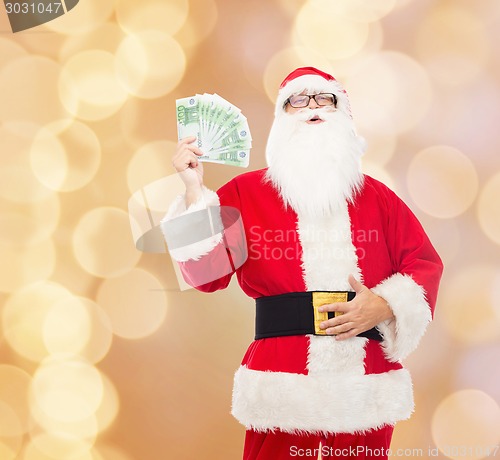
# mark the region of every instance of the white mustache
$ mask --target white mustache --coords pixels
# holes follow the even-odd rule
[[[296,113],[290,116],[295,117],[295,120],[302,121],[307,121],[317,116],[324,120],[330,120],[335,117],[336,110],[329,107],[321,107],[323,108],[311,109],[305,108]]]

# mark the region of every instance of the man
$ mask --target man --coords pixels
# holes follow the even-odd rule
[[[376,180],[361,173],[360,160],[365,145],[355,132],[346,92],[332,76],[313,67],[298,68],[284,79],[278,95],[275,115],[266,150],[268,168],[239,175],[214,193],[203,186],[203,170],[197,159],[202,153],[190,138],[180,141],[172,162],[186,184],[186,194],[174,202],[161,225],[168,241],[175,240],[175,232],[187,234],[183,220],[210,207],[211,223],[216,231],[201,241],[170,251],[180,264],[185,280],[202,291],[210,292],[227,287],[234,272],[244,293],[256,299],[256,340],[251,343],[235,376],[232,413],[247,429],[244,452],[244,460],[276,460],[294,458],[333,458],[386,459],[395,422],[408,418],[414,409],[410,375],[400,363],[418,344],[433,313],[443,265],[415,216],[393,192]],[[245,231],[237,231],[239,221]]]

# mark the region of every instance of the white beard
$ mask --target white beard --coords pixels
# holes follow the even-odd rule
[[[305,109],[293,114],[284,113],[276,118],[270,133],[266,150],[266,157],[269,167],[266,177],[278,190],[286,206],[292,207],[297,213],[315,218],[331,216],[341,206],[345,206],[346,201],[352,201],[363,182],[360,160],[365,148],[364,140],[356,135],[354,124],[349,116],[338,110],[321,108],[312,110]],[[308,124],[304,121],[310,119],[315,112],[325,121],[319,124]]]

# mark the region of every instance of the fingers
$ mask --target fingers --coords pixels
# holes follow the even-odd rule
[[[196,136],[189,136],[185,138],[184,138],[179,141],[179,144],[188,144],[194,142],[196,140]]]
[[[351,274],[347,277],[349,283],[357,295],[354,299],[348,302],[325,304],[318,308],[318,312],[337,312],[342,315],[337,314],[336,317],[325,321],[320,324],[320,328],[325,331],[327,335],[336,335],[336,340],[344,340],[348,338],[353,337],[362,331],[359,327],[362,322],[362,317],[359,313],[360,307],[359,302],[366,297],[366,293],[360,296],[358,295],[365,291],[370,292],[366,287]]]
[[[176,171],[180,173],[190,168],[197,168],[199,165],[198,157],[193,153],[188,153],[186,152],[173,160],[173,165]]]
[[[321,312],[339,312],[343,313],[348,310],[347,305],[348,302],[342,302],[344,303],[339,303],[325,304],[318,307],[318,311]]]
[[[182,139],[178,142],[177,151],[181,150],[185,147],[187,147],[191,150],[199,152],[202,154],[201,152],[194,143],[198,137],[194,136],[190,136]]]
[[[320,312],[336,312],[335,317],[328,320],[324,321],[320,324],[320,328],[323,329],[335,327],[341,324],[347,320],[339,318],[348,311],[346,303],[334,303],[332,304],[326,304],[319,307],[318,310]]]
[[[198,157],[203,155],[203,152],[193,143],[196,139],[196,137],[192,136],[187,138],[183,139],[178,143],[176,151],[173,156],[172,163],[174,167],[177,172],[182,172],[189,168],[197,168],[200,164],[198,161]]]
[[[365,288],[366,287],[351,274],[348,277],[348,281],[350,285],[354,290],[357,294],[358,293],[362,292]]]
[[[350,331],[342,333],[340,333],[335,336],[335,340],[338,341],[340,341],[348,339],[354,337],[359,333],[352,329]]]
[[[346,338],[356,335],[354,322],[347,322],[342,324],[331,327],[326,327],[325,332],[328,335],[336,335],[337,337]]]
[[[351,322],[347,322],[341,324],[333,325],[325,324],[325,333],[328,335],[334,336],[337,341],[345,340],[354,337],[363,331],[356,328],[355,323]]]
[[[199,156],[203,155],[203,152],[198,148],[194,142],[196,139],[195,135],[190,137],[186,138],[185,138],[180,141],[179,142],[175,153],[174,156],[181,154],[186,151],[189,151],[194,153]]]

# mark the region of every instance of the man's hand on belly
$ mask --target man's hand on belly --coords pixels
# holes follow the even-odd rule
[[[375,294],[368,288],[356,279],[350,274],[348,279],[351,286],[356,293],[355,298],[349,302],[335,303],[323,305],[319,309],[320,312],[340,312],[341,314],[333,318],[323,322],[320,326],[329,335],[336,335],[336,340],[344,340],[355,336],[372,328],[385,320],[395,319],[392,311],[385,299]]]

